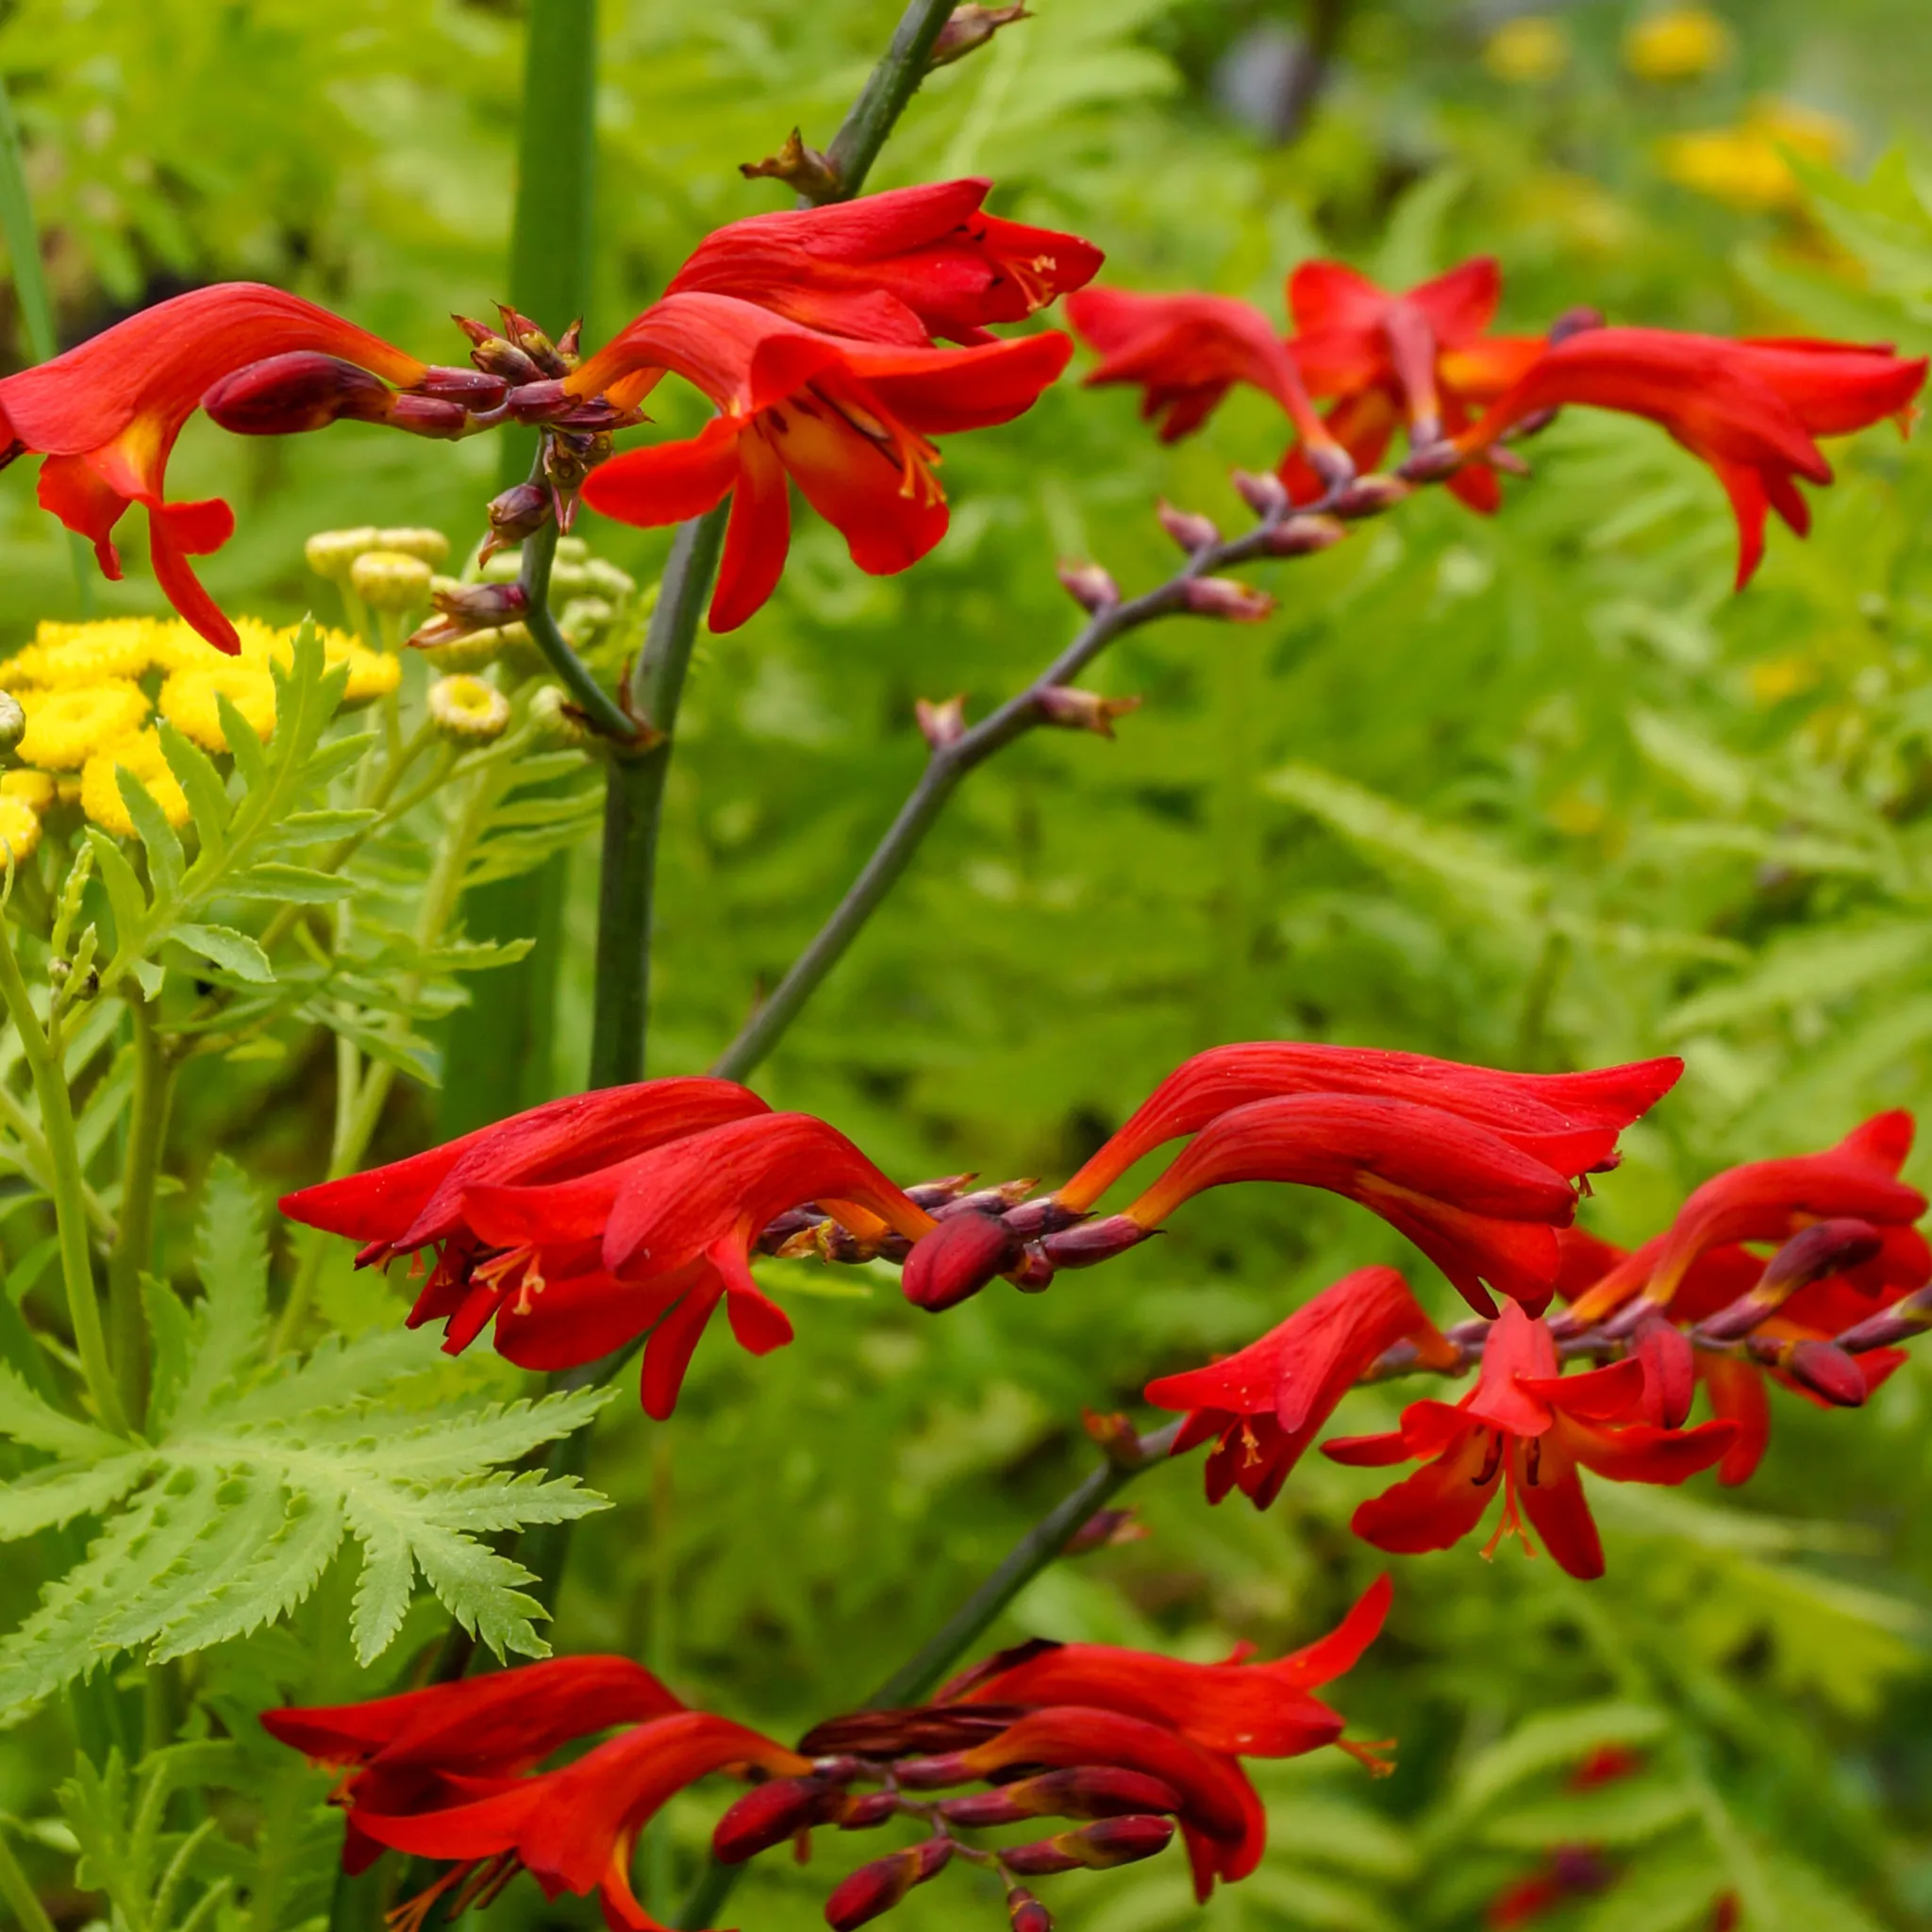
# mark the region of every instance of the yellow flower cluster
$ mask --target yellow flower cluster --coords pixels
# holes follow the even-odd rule
[[[1571,50],[1570,40],[1559,23],[1544,15],[1528,14],[1506,22],[1490,36],[1483,48],[1483,63],[1495,77],[1512,85],[1538,85],[1557,79],[1570,63]]]
[[[1624,37],[1624,57],[1626,69],[1639,78],[1659,85],[1697,79],[1729,61],[1734,50],[1733,36],[1725,22],[1704,7],[1692,6],[1672,7],[1637,21]]]
[[[178,620],[121,618],[79,624],[42,622],[33,641],[0,666],[0,685],[20,702],[27,720],[15,753],[26,770],[0,777],[0,838],[11,845],[17,862],[38,843],[40,817],[78,781],[78,799],[88,818],[123,837],[135,833],[114,774],[118,765],[141,778],[175,826],[186,824],[190,810],[149,721],[156,712],[203,749],[219,754],[228,749],[221,715],[224,697],[264,741],[275,728],[275,699],[271,666],[291,663],[297,626],[276,627],[251,618],[237,620],[242,653],[232,658],[214,649]],[[395,657],[368,650],[341,631],[321,631],[326,662],[348,667],[344,703],[367,702],[396,689],[401,666]],[[64,793],[51,774],[70,774]],[[29,834],[23,813],[35,820]]]
[[[1660,154],[1665,175],[1698,192],[1745,211],[1774,212],[1794,209],[1802,204],[1802,189],[1786,158],[1788,153],[1807,160],[1827,163],[1843,161],[1852,142],[1849,128],[1832,117],[1788,102],[1768,98],[1755,103],[1738,126],[1684,134],[1666,141]]]

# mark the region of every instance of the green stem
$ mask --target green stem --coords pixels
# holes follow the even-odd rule
[[[124,1164],[118,1236],[109,1257],[109,1330],[121,1397],[130,1417],[142,1416],[146,1409],[149,1341],[141,1290],[141,1276],[151,1266],[155,1203],[175,1070],[158,1031],[152,1006],[130,982],[124,982],[133,1024],[134,1080]]]
[[[636,724],[608,694],[562,635],[549,608],[549,587],[558,533],[554,522],[548,522],[538,531],[525,538],[521,547],[520,583],[529,603],[521,620],[594,731],[624,745],[638,737]]]
[[[127,1421],[109,1365],[89,1250],[84,1184],[69,1091],[57,1049],[36,1016],[4,919],[0,919],[0,994],[17,1029],[38,1096],[48,1151],[52,1200],[56,1215],[64,1284],[76,1349],[90,1393],[102,1424],[119,1433],[126,1433]]]
[[[825,154],[838,186],[819,198],[827,201],[856,196],[901,113],[929,71],[931,49],[953,11],[954,0],[910,0],[882,58],[874,70]]]
[[[927,1696],[1028,1584],[1055,1561],[1079,1528],[1138,1475],[1166,1458],[1182,1424],[1177,1421],[1139,1439],[1132,1456],[1107,1462],[1091,1473],[1025,1533],[1002,1562],[918,1651],[877,1687],[867,1701],[867,1708],[890,1708],[916,1704]],[[707,1925],[734,1889],[744,1864],[727,1865],[710,1858],[671,1924],[689,1932]]]
[[[56,1932],[54,1922],[45,1910],[25,1874],[14,1856],[4,1830],[0,1830],[0,1897],[4,1897],[15,1913],[22,1932]]]
[[[722,547],[726,513],[723,507],[678,527],[641,653],[631,674],[627,691],[631,712],[647,726],[648,746],[640,751],[613,755],[608,778],[604,823],[590,1087],[606,1087],[641,1078],[645,1060],[657,849],[675,728],[700,617]]]

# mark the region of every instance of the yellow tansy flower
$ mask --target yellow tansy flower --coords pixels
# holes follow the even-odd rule
[[[1851,146],[1850,131],[1833,117],[1786,102],[1769,100],[1757,103],[1740,126],[1681,135],[1662,143],[1662,169],[1674,180],[1733,207],[1749,211],[1778,211],[1797,208],[1802,202],[1801,190],[1782,149],[1810,160],[1830,163],[1842,160]]]
[[[1571,53],[1570,41],[1559,24],[1545,15],[1525,15],[1502,24],[1490,37],[1483,49],[1484,64],[1496,78],[1514,85],[1537,85],[1555,79],[1567,68]]]
[[[1670,83],[1698,78],[1728,61],[1733,52],[1733,37],[1725,22],[1705,8],[1690,5],[1655,13],[1634,24],[1624,38],[1624,58],[1627,70],[1640,78],[1656,83]]]
[[[133,680],[157,662],[157,648],[165,626],[152,618],[124,618],[75,624],[43,621],[38,625],[35,640],[6,663],[5,675],[15,683],[63,689],[94,684],[104,679]]]
[[[136,829],[116,778],[117,768],[124,768],[141,780],[161,809],[170,824],[179,829],[192,817],[185,795],[168,765],[157,733],[148,729],[96,752],[87,761],[81,779],[81,805],[89,820],[122,837],[136,837]]]
[[[491,741],[500,736],[509,722],[510,708],[508,698],[491,683],[475,675],[457,675],[439,678],[430,688],[426,699],[431,717],[447,736],[465,741]]]
[[[105,679],[88,688],[61,689],[31,693],[23,700],[27,712],[26,728],[16,749],[22,761],[47,770],[62,771],[79,768],[101,746],[126,737],[145,722],[150,710],[149,700],[135,683],[124,680]]]
[[[54,805],[58,791],[57,781],[50,774],[36,770],[11,770],[0,775],[0,797],[12,797],[21,800],[37,813],[42,814]]]
[[[218,753],[229,750],[222,724],[219,698],[225,695],[262,742],[272,739],[277,715],[274,679],[266,662],[235,658],[172,673],[160,691],[158,708],[161,715],[202,748]]]
[[[23,798],[0,792],[0,843],[10,851],[13,863],[17,866],[25,862],[37,848],[41,835],[41,821],[37,812]],[[4,869],[4,857],[0,857],[0,869]]]

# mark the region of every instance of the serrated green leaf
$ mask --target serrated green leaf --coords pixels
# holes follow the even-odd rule
[[[64,1415],[37,1394],[10,1369],[0,1365],[0,1432],[12,1441],[65,1457],[95,1457],[125,1449],[125,1441],[94,1425]]]
[[[175,924],[166,937],[250,983],[273,983],[275,974],[265,953],[256,940],[226,926],[184,923]]]
[[[146,925],[148,900],[129,862],[111,835],[92,824],[87,827],[87,835],[115,923],[117,957],[136,945]]]
[[[341,876],[278,861],[263,861],[230,878],[224,887],[225,896],[242,899],[263,900],[280,903],[328,904],[352,894],[354,884]]]
[[[216,708],[225,741],[248,791],[255,791],[266,786],[269,774],[267,762],[263,754],[263,742],[226,692],[217,690],[215,693]]]
[[[163,754],[186,797],[204,855],[217,858],[226,847],[226,827],[233,809],[223,780],[205,752],[164,718],[156,726]]]
[[[146,1451],[133,1451],[81,1469],[42,1468],[12,1480],[0,1493],[0,1541],[12,1541],[70,1522],[79,1515],[99,1513],[132,1489],[151,1463]]]

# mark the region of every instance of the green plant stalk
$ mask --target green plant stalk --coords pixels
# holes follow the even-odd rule
[[[4,1898],[15,1912],[21,1932],[56,1932],[54,1922],[42,1905],[25,1872],[16,1859],[4,1829],[0,1829],[0,1898]]]
[[[954,0],[910,0],[880,61],[875,66],[825,154],[837,187],[818,198],[824,201],[841,200],[858,194],[894,125],[929,71],[931,51],[953,11]]]
[[[0,1120],[20,1142],[26,1159],[25,1170],[30,1181],[43,1192],[52,1192],[48,1177],[51,1170],[45,1139],[39,1125],[5,1085],[0,1083]],[[83,1183],[83,1195],[90,1221],[99,1240],[111,1245],[118,1238],[117,1223],[92,1188]]]
[[[522,620],[571,697],[595,732],[623,745],[638,736],[635,723],[607,692],[560,632],[549,607],[549,588],[558,534],[554,520],[523,541],[520,583],[529,603]]]
[[[867,1708],[891,1708],[916,1704],[929,1694],[1018,1595],[1061,1555],[1078,1529],[1135,1478],[1166,1459],[1182,1424],[1177,1421],[1139,1439],[1133,1457],[1103,1463],[1034,1524],[982,1584],[917,1652],[879,1685],[866,1701]],[[686,1932],[708,1926],[736,1885],[746,1865],[729,1865],[710,1858],[671,1924]]]
[[[124,1435],[129,1426],[108,1357],[90,1255],[82,1172],[70,1095],[58,1050],[35,1015],[4,919],[0,917],[0,996],[15,1024],[39,1098],[49,1159],[52,1202],[56,1215],[64,1286],[82,1371],[98,1417],[104,1425]]]
[[[151,1266],[155,1203],[174,1085],[175,1066],[160,1038],[151,1004],[130,984],[126,994],[132,1024],[134,1075],[124,1164],[118,1234],[108,1260],[110,1352],[124,1406],[132,1419],[146,1414],[149,1344],[140,1277]]]

